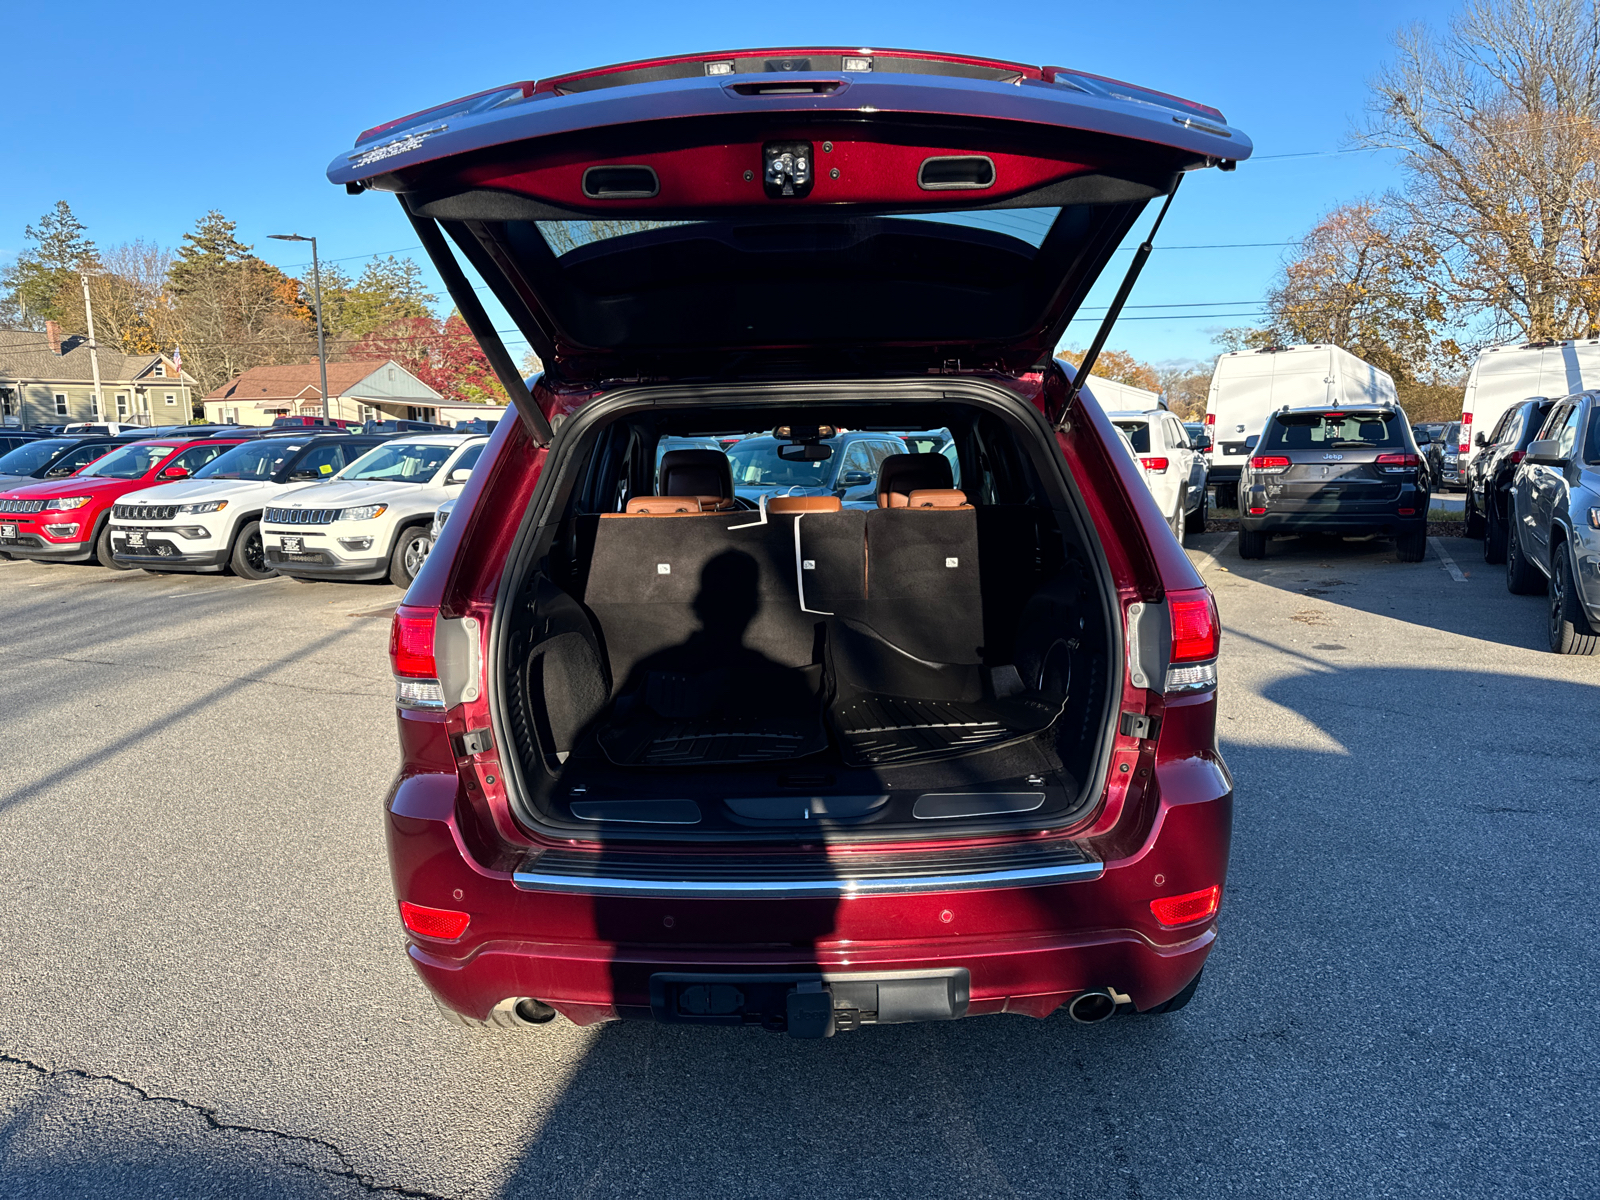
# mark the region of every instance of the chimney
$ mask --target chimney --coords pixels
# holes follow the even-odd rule
[[[46,320],[46,335],[49,348],[51,353],[59,356],[62,352],[62,346],[64,339],[62,329],[58,322],[54,320]]]

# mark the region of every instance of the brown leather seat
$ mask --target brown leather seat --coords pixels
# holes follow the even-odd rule
[[[639,496],[628,499],[624,513],[602,513],[601,517],[650,516],[698,514],[704,510],[699,498],[694,496],[666,497]]]
[[[921,489],[910,492],[906,507],[913,510],[924,509],[939,509],[943,510],[970,509],[971,505],[967,504],[965,493],[958,489]]]
[[[731,465],[725,452],[707,449],[682,449],[664,453],[658,472],[658,494],[663,497],[698,497],[703,511],[726,510],[735,506]]]
[[[842,510],[842,501],[837,496],[781,496],[768,499],[767,510],[769,514],[778,515],[798,513],[834,513]]]
[[[890,455],[883,460],[879,469],[877,488],[877,507],[882,508],[902,508],[908,506],[911,492],[921,490],[952,490],[954,486],[953,475],[949,461],[940,453]]]

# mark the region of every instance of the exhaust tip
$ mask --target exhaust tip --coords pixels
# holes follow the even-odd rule
[[[524,998],[517,1001],[513,1007],[516,1018],[524,1023],[538,1025],[550,1022],[558,1014],[556,1009],[538,1000],[531,998]]]
[[[1085,1024],[1097,1024],[1114,1015],[1118,1006],[1109,989],[1082,993],[1069,1002],[1068,1011],[1073,1020]]]

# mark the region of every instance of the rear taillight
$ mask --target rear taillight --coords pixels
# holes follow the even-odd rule
[[[1515,465],[1521,463],[1526,456],[1526,452],[1522,450],[1517,450],[1508,453],[1507,460],[1510,465]]]
[[[1214,426],[1216,422],[1216,417],[1214,413],[1209,412],[1205,415],[1204,422],[1206,426]]]
[[[434,650],[436,613],[430,609],[402,606],[397,609],[392,623],[389,651],[396,684],[396,702],[401,708],[424,709],[442,709],[444,705],[443,693],[439,682]]]
[[[454,940],[462,935],[470,922],[470,915],[465,912],[428,907],[402,900],[399,906],[404,926],[410,933],[439,940]]]
[[[1419,456],[1407,453],[1403,454],[1387,453],[1378,455],[1374,461],[1382,473],[1397,474],[1416,470],[1420,463]]]
[[[1466,455],[1470,453],[1470,442],[1471,426],[1473,417],[1471,412],[1464,412],[1461,418],[1458,450],[1460,455]]]
[[[1218,910],[1220,899],[1220,885],[1214,885],[1205,889],[1177,896],[1160,898],[1150,901],[1151,912],[1161,926],[1171,927],[1189,924],[1212,917]]]
[[[1207,587],[1168,592],[1167,603],[1171,628],[1171,650],[1164,691],[1168,693],[1182,693],[1209,690],[1217,683],[1216,660],[1220,643],[1220,624],[1214,597]]]
[[[1168,469],[1169,461],[1166,457],[1141,457],[1140,461],[1146,470],[1155,473],[1163,473]]]
[[[1249,461],[1250,468],[1254,471],[1264,474],[1278,474],[1288,469],[1291,464],[1287,457],[1279,456],[1254,456]]]

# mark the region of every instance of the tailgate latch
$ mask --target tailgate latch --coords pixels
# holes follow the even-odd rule
[[[1122,735],[1144,740],[1156,738],[1161,719],[1152,715],[1123,711],[1120,716],[1119,730]]]
[[[493,741],[490,729],[470,730],[461,736],[459,740],[462,755],[467,756],[488,753],[493,747]]]

